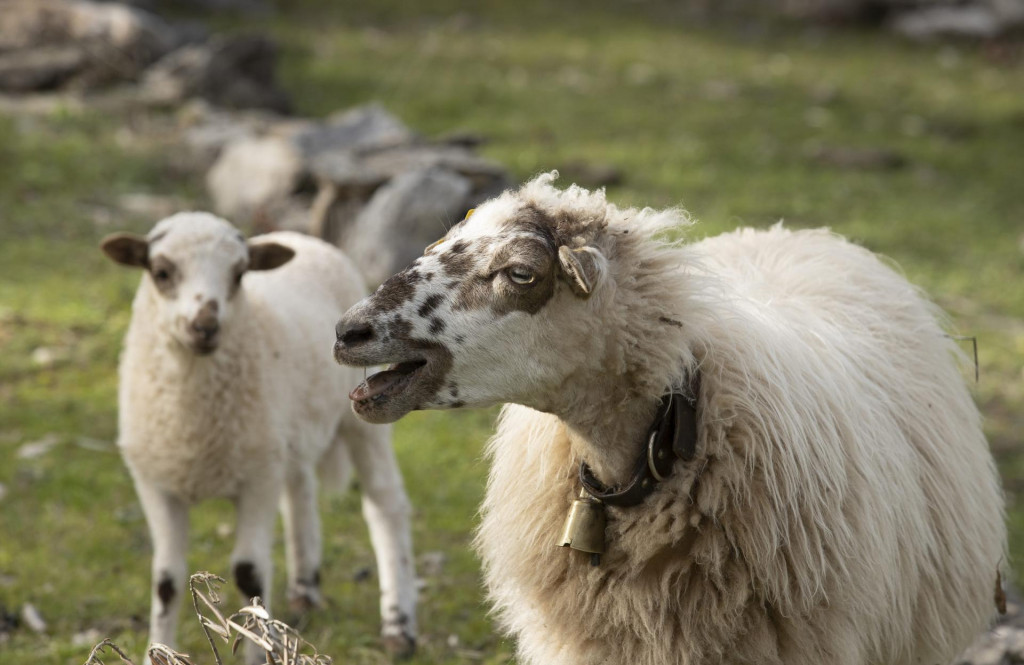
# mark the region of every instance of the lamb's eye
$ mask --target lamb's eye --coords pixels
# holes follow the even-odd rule
[[[170,271],[164,268],[159,268],[154,273],[154,277],[156,281],[160,282],[164,282],[170,279]]]
[[[521,285],[527,285],[532,283],[536,280],[536,276],[530,270],[520,267],[512,267],[508,269],[507,274],[510,280],[514,283]]]

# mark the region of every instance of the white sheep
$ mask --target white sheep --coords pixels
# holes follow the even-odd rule
[[[150,528],[154,551],[150,641],[173,645],[186,571],[188,512],[192,503],[213,497],[229,497],[237,508],[237,540],[232,557],[233,576],[245,597],[260,596],[269,608],[271,585],[271,551],[276,510],[279,502],[285,528],[289,598],[301,609],[320,602],[321,537],[316,492],[318,470],[323,480],[342,488],[350,460],[361,478],[363,507],[379,567],[384,640],[390,649],[409,652],[416,642],[415,595],[408,503],[390,441],[390,428],[364,424],[338,406],[358,379],[354,371],[340,372],[325,354],[335,317],[366,292],[351,260],[326,243],[294,233],[273,233],[246,240],[232,224],[207,213],[181,213],[159,222],[147,237],[121,233],[106,237],[101,248],[115,262],[146,270],[136,294],[120,366],[119,407],[119,446],[132,476]]]
[[[621,209],[576,185],[560,192],[546,174],[480,207],[407,269],[347,312],[337,326],[336,360],[357,366],[397,362],[391,370],[373,375],[351,394],[356,412],[371,422],[391,422],[413,409],[507,404],[487,450],[492,464],[477,542],[489,591],[503,628],[517,638],[520,663],[645,665],[739,663],[803,665],[947,665],[991,619],[1006,540],[999,480],[950,338],[944,335],[939,311],[899,274],[868,251],[825,231],[743,230],[683,246],[658,240],[688,220],[677,210]],[[583,461],[594,494],[634,488],[637,505],[581,503],[591,513],[606,512],[602,557],[559,547],[567,511],[580,492]],[[663,396],[673,393],[681,424],[664,436],[647,437]],[[668,470],[653,456],[674,433],[681,436],[678,452],[669,447]],[[688,398],[696,425],[684,425]]]

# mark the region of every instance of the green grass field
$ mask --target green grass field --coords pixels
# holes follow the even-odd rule
[[[561,5],[486,2],[471,14],[457,12],[455,2],[375,3],[373,10],[304,0],[270,17],[217,19],[217,29],[269,29],[283,44],[280,78],[306,116],[376,100],[427,136],[464,128],[490,137],[484,154],[507,165],[518,178],[575,162],[614,165],[626,176],[608,195],[621,204],[684,205],[700,222],[690,233],[696,238],[744,225],[828,226],[889,257],[948,310],[959,333],[978,337],[981,380],[974,389],[1007,486],[1012,555],[1024,558],[1024,448],[1024,195],[1021,188],[1024,124],[1024,66],[997,63],[972,46],[912,46],[878,34],[699,19],[660,1]],[[142,129],[148,120],[138,115],[66,110],[44,115],[0,116],[0,484],[0,610],[14,612],[30,601],[50,624],[44,636],[20,628],[0,645],[0,663],[81,663],[90,649],[89,628],[139,655],[147,635],[149,554],[146,526],[116,448],[116,361],[137,276],[107,263],[95,247],[102,234],[120,228],[144,230],[156,221],[118,210],[118,196],[140,193],[177,196],[197,208],[206,206],[200,177],[181,171],[173,143]],[[444,554],[445,564],[425,577],[421,598],[422,648],[414,663],[509,663],[514,645],[492,631],[470,543],[487,470],[480,453],[496,412],[414,413],[396,426],[396,447],[415,506],[416,551]],[[325,499],[325,608],[300,622],[306,637],[339,663],[385,663],[377,644],[377,578],[363,579],[373,560],[355,492]],[[194,511],[190,567],[226,574],[231,543],[231,506],[215,502]],[[832,147],[887,148],[906,160],[900,169],[855,169],[824,166],[810,155]],[[182,649],[211,664],[196,623],[184,616]],[[37,458],[18,457],[24,444],[44,440],[54,445]],[[283,598],[283,561],[278,550],[276,598]]]

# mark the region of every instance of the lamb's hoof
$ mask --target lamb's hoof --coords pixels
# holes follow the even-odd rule
[[[289,590],[288,595],[290,609],[294,612],[301,614],[305,614],[312,610],[322,608],[323,602],[319,588],[308,585],[301,585]]]
[[[381,639],[386,653],[392,658],[396,660],[404,660],[412,657],[416,651],[416,640],[415,636],[409,635],[404,632],[396,634],[383,634]]]

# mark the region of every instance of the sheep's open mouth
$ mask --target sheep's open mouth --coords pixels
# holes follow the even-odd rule
[[[349,398],[359,406],[380,402],[394,397],[404,391],[413,381],[420,371],[428,362],[423,359],[395,363],[383,371],[372,374],[349,393]]]

